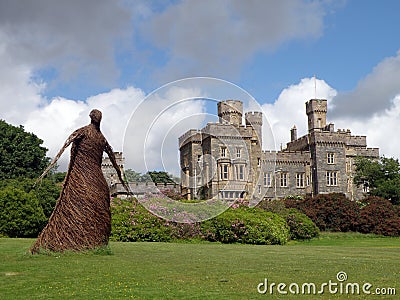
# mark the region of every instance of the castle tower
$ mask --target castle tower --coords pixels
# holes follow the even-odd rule
[[[309,132],[310,132],[314,130],[320,130],[326,127],[327,102],[327,100],[323,99],[312,99],[307,102],[306,103],[306,113],[308,117],[308,128]]]
[[[109,157],[103,157],[101,166],[103,174],[109,186],[110,187],[116,183],[120,183],[116,172],[113,166]],[[125,159],[122,152],[114,152],[114,155],[117,163],[123,175],[124,169],[124,165]]]
[[[225,100],[227,101],[218,102],[218,110],[219,122],[222,123],[228,123],[233,125],[238,126],[242,124],[243,102],[238,100]]]
[[[245,114],[246,126],[251,126],[255,129],[260,146],[262,146],[262,129],[263,119],[262,112],[246,112]]]

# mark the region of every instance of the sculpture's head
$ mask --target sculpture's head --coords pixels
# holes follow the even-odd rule
[[[102,114],[101,111],[97,110],[98,109],[93,109],[90,113],[89,115],[91,119],[91,123],[99,126],[102,118]]]

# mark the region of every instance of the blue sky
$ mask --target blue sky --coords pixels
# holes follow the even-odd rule
[[[399,48],[399,42],[394,36],[400,27],[398,15],[400,8],[400,2],[391,0],[378,1],[368,0],[356,0],[352,1],[321,1],[320,5],[323,9],[321,34],[307,38],[294,38],[275,45],[273,49],[257,49],[243,61],[235,74],[214,72],[218,75],[222,74],[226,76],[215,76],[212,70],[191,70],[178,75],[159,78],[156,73],[168,63],[170,49],[157,47],[145,37],[145,31],[135,30],[141,21],[148,21],[147,17],[132,15],[131,23],[132,29],[123,41],[116,41],[112,46],[120,49],[114,49],[113,58],[119,75],[107,82],[103,82],[96,74],[86,74],[80,70],[78,76],[65,80],[59,81],[60,72],[55,65],[41,66],[35,69],[36,80],[44,80],[49,86],[41,93],[49,99],[56,96],[82,100],[113,88],[121,88],[132,85],[142,88],[145,92],[149,92],[163,84],[189,76],[211,76],[229,80],[251,92],[259,102],[273,102],[283,89],[305,77],[318,76],[339,91],[348,91],[355,88],[358,81],[370,73],[375,66],[386,57],[395,55]],[[162,4],[151,2],[142,4],[154,13],[167,11],[169,7],[176,5],[177,1],[166,1]],[[204,46],[212,48],[213,44],[207,45],[206,39]],[[192,28],[194,36],[196,28]],[[264,38],[260,34],[259,39]]]
[[[106,132],[118,151],[122,146],[122,134],[132,112],[141,100],[155,89],[172,81],[195,76],[209,76],[229,81],[248,91],[266,111],[278,144],[287,140],[285,133],[294,123],[305,130],[304,102],[314,96],[313,75],[317,78],[317,97],[329,99],[332,120],[339,126],[349,127],[357,134],[367,135],[370,146],[381,148],[381,155],[400,157],[399,144],[397,137],[383,138],[381,132],[391,133],[400,128],[400,43],[398,38],[400,25],[400,2],[396,0],[311,1],[305,0],[269,1],[265,0],[173,1],[102,1],[0,0],[0,118],[17,125],[21,124],[41,137],[52,156],[72,130],[87,122],[87,113],[93,106],[107,109],[109,123]],[[186,91],[182,94],[195,95],[194,91]]]

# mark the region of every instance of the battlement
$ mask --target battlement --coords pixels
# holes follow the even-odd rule
[[[219,102],[218,103],[218,114],[220,123],[227,123],[238,126],[242,124],[243,104],[243,102],[238,100],[227,100]]]
[[[287,143],[287,147],[288,151],[304,151],[309,149],[309,140],[308,135],[305,135],[297,139]]]
[[[347,146],[362,147],[367,147],[366,136],[347,136],[346,138],[346,142]]]
[[[258,125],[262,125],[263,121],[263,116],[262,112],[254,111],[250,111],[252,112],[246,112],[245,115],[246,125],[251,125],[253,124]]]
[[[241,116],[243,112],[243,102],[239,100],[224,100],[226,101],[222,101],[218,102],[217,107],[218,105],[218,114],[224,114],[234,112],[239,113]]]
[[[307,115],[314,112],[321,112],[326,113],[327,111],[327,100],[325,99],[310,99],[310,100],[306,102],[306,113]]]
[[[179,146],[180,148],[189,142],[201,142],[202,138],[201,133],[202,135],[201,130],[193,129],[191,129],[189,130],[179,137],[178,142],[179,140]]]

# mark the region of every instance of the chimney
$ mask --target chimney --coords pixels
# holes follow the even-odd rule
[[[290,132],[291,134],[291,141],[293,141],[297,139],[297,129],[295,125],[291,128]]]

